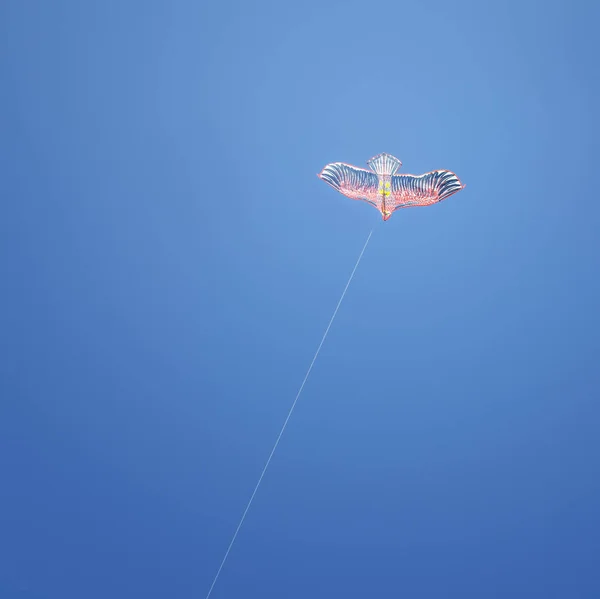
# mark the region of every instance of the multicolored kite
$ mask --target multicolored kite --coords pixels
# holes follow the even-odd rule
[[[334,188],[351,199],[366,201],[375,207],[382,215],[384,221],[389,219],[393,211],[402,208],[417,206],[427,206],[442,201],[465,187],[453,172],[446,170],[439,170],[420,175],[405,174],[401,175],[395,174],[403,163],[392,155],[382,153],[367,161],[371,171],[343,163],[333,163],[326,165],[318,176]]]

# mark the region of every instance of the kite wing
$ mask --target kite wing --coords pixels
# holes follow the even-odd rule
[[[377,207],[378,205],[378,177],[374,172],[343,163],[332,163],[325,166],[322,171],[318,176],[335,189],[351,199],[365,201]]]
[[[453,172],[446,170],[439,170],[417,176],[408,174],[402,175],[393,175],[391,183],[391,198],[387,202],[392,210],[415,206],[427,206],[442,201],[465,187]]]

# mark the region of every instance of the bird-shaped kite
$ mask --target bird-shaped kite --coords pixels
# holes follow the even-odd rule
[[[427,206],[442,201],[465,187],[453,172],[446,170],[439,170],[420,175],[405,174],[399,175],[395,174],[402,164],[400,160],[389,154],[382,153],[366,161],[372,171],[343,163],[333,163],[326,165],[318,177],[346,196],[352,199],[365,201],[377,208],[386,222],[394,210],[416,206]]]

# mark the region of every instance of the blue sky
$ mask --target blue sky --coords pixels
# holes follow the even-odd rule
[[[375,226],[374,236],[212,597],[218,599],[411,597],[590,599],[600,596],[600,496],[599,241],[600,212],[596,191],[598,152],[597,6],[583,2],[302,2],[6,2],[0,6],[1,221],[0,402],[0,597],[8,599],[99,599],[204,597],[367,234]],[[342,197],[315,176],[327,162],[342,161],[360,166],[380,151],[396,155],[410,174],[445,168],[455,171],[468,188],[434,207],[399,211],[385,224],[371,206]]]

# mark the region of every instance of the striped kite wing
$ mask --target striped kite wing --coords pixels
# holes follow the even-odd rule
[[[453,172],[446,170],[439,170],[417,176],[408,174],[392,176],[390,205],[392,210],[415,206],[427,206],[442,201],[465,187]]]
[[[378,203],[378,176],[374,173],[368,170],[342,163],[332,163],[325,166],[322,171],[318,176],[335,189],[346,196],[352,199],[365,201],[377,207]]]

